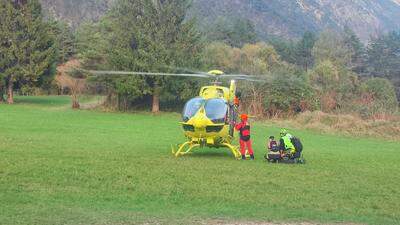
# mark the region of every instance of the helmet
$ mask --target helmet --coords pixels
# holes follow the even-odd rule
[[[284,136],[288,133],[286,129],[284,128],[283,127],[280,131],[280,135],[283,136]]]
[[[240,120],[247,120],[248,119],[248,115],[246,114],[241,114],[240,118],[242,119]]]

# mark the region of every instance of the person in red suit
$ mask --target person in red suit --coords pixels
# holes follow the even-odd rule
[[[252,145],[250,137],[250,125],[248,121],[248,115],[244,114],[242,114],[241,117],[241,121],[240,123],[235,125],[235,129],[239,131],[240,135],[240,146],[242,158],[244,161],[246,158],[245,153],[246,155],[246,146],[251,159],[254,160],[254,155],[252,147]]]

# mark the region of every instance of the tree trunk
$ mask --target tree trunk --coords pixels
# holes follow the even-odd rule
[[[8,104],[12,104],[14,103],[13,94],[13,85],[12,78],[11,76],[8,82],[7,96],[7,100]]]
[[[80,107],[79,101],[77,96],[76,94],[72,94],[71,96],[72,102],[72,108],[75,109],[79,109]]]
[[[160,111],[160,89],[156,84],[153,91],[152,102],[152,113],[159,113]]]
[[[4,88],[1,84],[0,87],[0,103],[4,103],[5,102],[4,95]]]

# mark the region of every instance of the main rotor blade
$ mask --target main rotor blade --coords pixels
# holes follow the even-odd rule
[[[256,82],[263,83],[267,82],[267,80],[257,79],[244,78],[238,77],[239,78],[235,78],[234,80],[247,81],[252,82]]]
[[[173,73],[159,73],[147,72],[143,72],[123,71],[103,71],[91,70],[86,71],[95,75],[138,75],[157,76],[168,76],[187,77],[194,77],[211,78],[212,76],[204,74],[195,74],[181,73],[177,74]]]
[[[161,66],[162,68],[169,69],[177,71],[181,71],[185,73],[196,74],[209,75],[207,76],[211,75],[207,73],[207,72],[195,70],[189,68],[181,67],[165,66]]]
[[[171,73],[149,72],[145,72],[123,71],[109,71],[93,70],[77,69],[80,70],[85,71],[94,75],[127,75],[142,76],[140,75],[149,76],[162,76],[189,77],[212,78],[232,79],[245,81],[256,82],[268,82],[263,78],[267,78],[269,77],[263,76],[250,75],[242,74],[229,74],[217,75],[217,76],[206,73],[198,72],[200,73]]]
[[[236,77],[251,78],[258,78],[267,76],[265,75],[258,75],[242,74],[222,74],[224,75],[220,75],[220,77]]]
[[[237,74],[225,74],[220,76],[222,78],[226,78],[238,80],[254,82],[261,82],[259,83],[268,82],[266,81],[270,78],[264,75],[255,75]]]

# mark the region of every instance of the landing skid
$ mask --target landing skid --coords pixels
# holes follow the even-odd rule
[[[177,146],[177,150],[173,147],[175,146],[171,146],[173,156],[174,154],[175,156],[176,157],[177,157],[185,155],[192,153],[192,150],[197,147],[203,147],[199,144],[191,141],[187,141]],[[228,143],[224,142],[226,143],[222,143],[220,147],[223,147],[228,148],[236,159],[240,159],[241,157],[241,155],[237,147]]]

